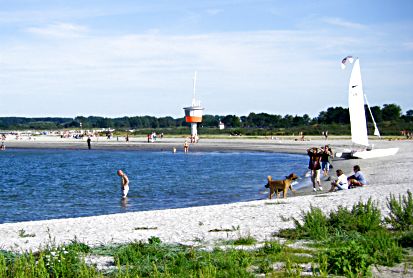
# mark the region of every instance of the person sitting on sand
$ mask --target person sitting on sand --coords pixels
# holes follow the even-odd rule
[[[122,170],[118,170],[117,173],[117,175],[121,177],[121,184],[122,194],[122,198],[126,198],[129,190],[129,180],[127,176]]]
[[[355,165],[353,168],[354,172],[354,175],[351,175],[348,179],[349,188],[359,187],[363,186],[367,184],[367,181],[360,169],[360,167],[359,165]]]
[[[340,168],[337,171],[336,169],[337,179],[330,184],[332,185],[330,190],[328,191],[331,192],[339,190],[343,190],[348,189],[348,184],[347,177]]]

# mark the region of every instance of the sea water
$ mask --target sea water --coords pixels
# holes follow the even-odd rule
[[[186,154],[182,153],[143,151],[34,149],[8,149],[0,153],[0,223],[88,216],[137,211],[177,208],[228,203],[261,199],[269,197],[264,188],[269,174],[274,179],[281,179],[292,172],[303,175],[307,165],[307,157],[302,155],[254,152],[193,152]],[[120,179],[116,174],[117,169],[121,169],[128,175],[130,182],[130,190],[127,199],[121,199]]]

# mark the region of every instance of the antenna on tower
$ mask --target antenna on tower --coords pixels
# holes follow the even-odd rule
[[[196,102],[195,94],[196,90],[196,85],[197,71],[194,72],[193,85],[193,93],[192,106],[196,106],[197,105]]]

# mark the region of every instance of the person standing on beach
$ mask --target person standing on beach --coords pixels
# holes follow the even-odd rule
[[[90,135],[87,140],[88,149],[90,150],[91,148],[91,140]]]
[[[127,176],[122,170],[118,170],[117,173],[117,175],[121,177],[121,184],[122,194],[122,198],[126,198],[129,190],[129,180]]]
[[[321,166],[320,162],[321,158],[321,153],[317,147],[314,147],[307,150],[307,153],[309,157],[309,165],[308,167],[311,171],[311,179],[313,186],[313,191],[317,191],[315,184],[317,183],[318,187],[318,190],[322,191],[323,189],[320,184],[320,172]]]
[[[325,145],[323,150],[321,154],[321,167],[323,171],[323,175],[326,176],[328,176],[328,172],[329,172],[331,158],[333,154],[331,148],[330,149],[328,145]]]
[[[184,153],[188,153],[189,149],[189,145],[187,140],[185,140],[184,147]]]

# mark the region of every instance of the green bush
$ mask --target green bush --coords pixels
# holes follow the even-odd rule
[[[328,225],[327,218],[321,210],[320,208],[316,208],[311,206],[310,211],[303,214],[303,225],[297,219],[293,219],[295,226],[295,230],[288,229],[280,231],[279,235],[283,235],[289,238],[309,238],[317,240],[321,240],[328,237]]]
[[[395,231],[396,230],[406,231],[413,228],[413,199],[411,191],[407,191],[407,196],[400,197],[400,194],[398,200],[392,193],[387,200],[387,205],[390,211],[388,217],[385,218],[385,222],[391,225]]]
[[[363,246],[358,241],[354,240],[349,241],[336,243],[334,247],[329,247],[325,252],[321,253],[321,257],[327,257],[328,273],[332,273],[336,275],[348,275],[352,273],[356,273],[362,276],[366,276],[369,272],[369,266],[374,262]]]
[[[402,249],[399,245],[396,238],[388,231],[381,229],[383,230],[372,231],[362,234],[354,231],[344,235],[332,236],[327,243],[327,249],[320,254],[327,258],[328,267],[328,271],[335,274],[341,274],[348,275],[351,273],[355,273],[360,275],[364,275],[368,274],[370,265],[375,264],[387,266],[392,266],[397,263],[401,262],[402,256]]]
[[[237,245],[252,245],[256,243],[257,241],[256,239],[251,236],[246,236],[244,237],[240,237],[232,242],[234,243],[232,244]]]
[[[66,245],[65,248],[66,250],[71,251],[83,253],[87,254],[88,253],[92,250],[91,249],[87,244],[80,242],[76,239],[73,239],[70,244]]]
[[[353,206],[352,210],[350,211],[346,208],[340,206],[337,211],[330,212],[328,222],[328,226],[331,232],[345,233],[355,231],[362,233],[369,231],[379,230],[383,229],[381,225],[381,215],[380,211],[370,198],[367,203],[359,202]]]
[[[380,210],[370,197],[366,204],[360,201],[354,205],[351,212],[354,217],[354,221],[355,221],[358,232],[363,233],[369,231],[382,229],[381,224],[381,214]]]
[[[398,239],[399,244],[404,248],[413,247],[413,230],[409,230],[411,231],[403,232],[401,235]]]
[[[282,247],[279,242],[275,241],[268,241],[270,242],[265,242],[264,246],[258,251],[262,251],[265,254],[278,254],[282,251]]]

